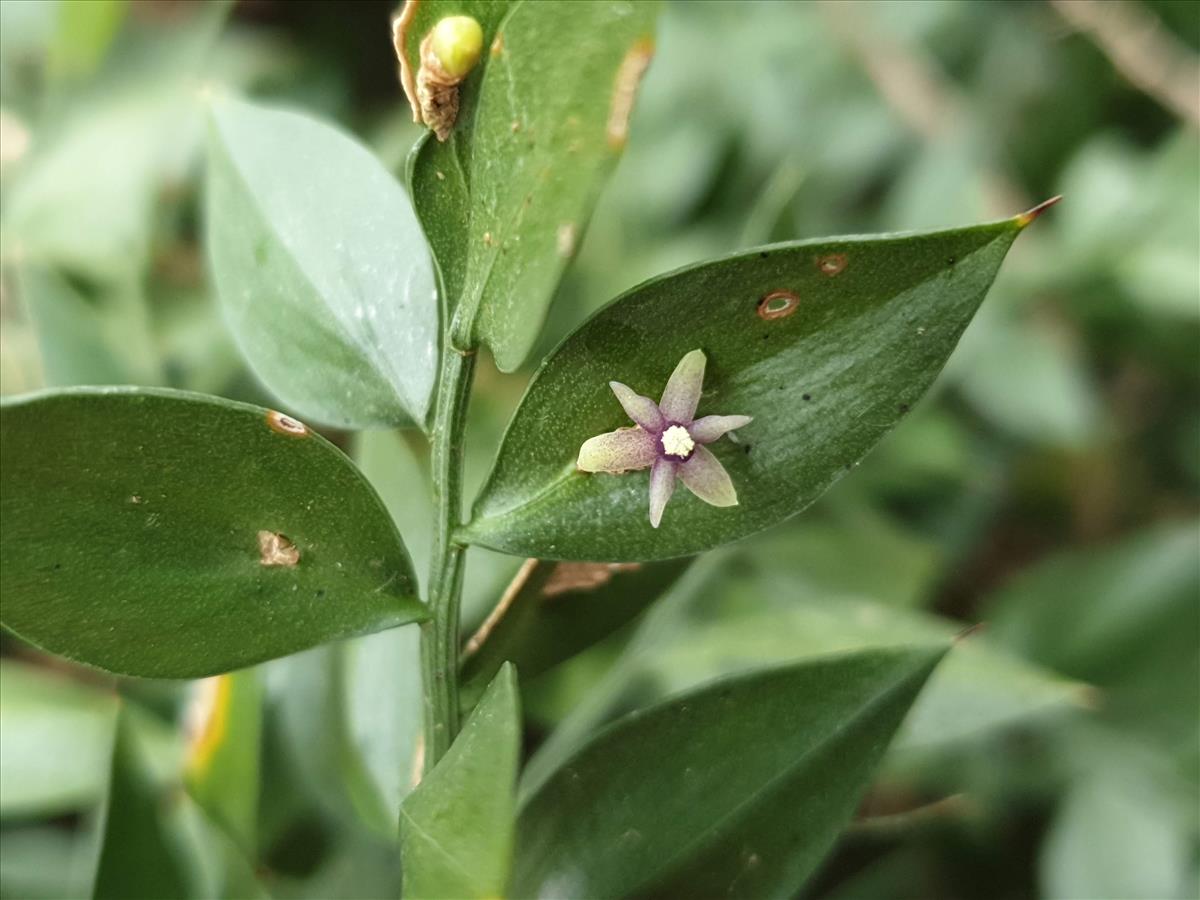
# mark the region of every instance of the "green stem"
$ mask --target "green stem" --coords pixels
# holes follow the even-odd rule
[[[459,352],[447,339],[444,347],[432,435],[431,470],[435,512],[435,525],[429,586],[429,603],[431,619],[422,626],[421,653],[424,689],[425,771],[429,772],[448,749],[458,730],[459,718],[458,675],[460,604],[465,547],[453,540],[453,532],[461,523],[461,486],[463,463],[463,434],[475,360],[474,353]]]

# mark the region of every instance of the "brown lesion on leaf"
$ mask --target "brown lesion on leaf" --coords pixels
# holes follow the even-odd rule
[[[564,593],[594,590],[609,582],[615,574],[638,571],[642,565],[638,563],[561,562],[557,564],[551,576],[541,591],[544,598],[551,598]]]
[[[261,565],[265,567],[295,567],[300,561],[300,552],[293,542],[283,534],[267,530],[259,530],[257,536],[260,556],[259,560]]]
[[[757,313],[760,318],[770,321],[786,317],[792,315],[799,306],[800,298],[795,293],[784,290],[778,290],[769,293],[762,298],[757,305]]]
[[[493,57],[497,57],[503,53],[504,49],[504,41],[503,32],[497,32],[490,47],[490,55]]]
[[[308,428],[299,420],[270,409],[267,413],[266,419],[268,426],[275,432],[291,437],[306,437],[309,433]]]
[[[608,145],[615,151],[623,148],[628,139],[629,121],[633,108],[639,84],[652,59],[654,51],[654,43],[648,36],[636,41],[627,52],[617,71],[606,130]]]
[[[848,260],[846,254],[828,254],[822,256],[817,259],[817,268],[824,275],[830,277],[838,275],[846,268]]]
[[[420,67],[416,76],[416,92],[420,119],[433,130],[439,142],[444,142],[450,135],[457,118],[459,107],[459,85],[465,76],[454,77],[445,70],[432,48],[432,30],[420,43]]]

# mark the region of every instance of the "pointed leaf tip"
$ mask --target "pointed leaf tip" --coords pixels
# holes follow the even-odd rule
[[[1013,220],[1018,228],[1022,229],[1026,227],[1047,210],[1062,200],[1062,195],[1055,195],[1025,212],[1018,215]]]

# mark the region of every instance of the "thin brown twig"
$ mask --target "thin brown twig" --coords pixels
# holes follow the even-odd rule
[[[1169,32],[1148,8],[1124,0],[1050,0],[1050,5],[1067,23],[1088,37],[1109,60],[1117,71],[1136,87],[1193,127],[1200,127],[1200,58]]]

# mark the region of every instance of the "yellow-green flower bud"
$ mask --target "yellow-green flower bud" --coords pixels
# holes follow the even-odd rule
[[[431,49],[446,74],[453,79],[461,79],[472,70],[478,61],[482,51],[483,35],[480,24],[473,18],[466,16],[452,16],[440,20],[435,26],[431,34]]]

